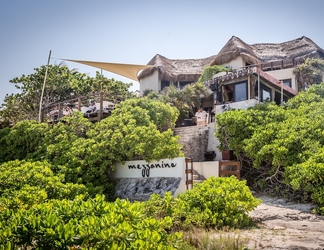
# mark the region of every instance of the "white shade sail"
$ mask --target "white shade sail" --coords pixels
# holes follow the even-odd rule
[[[138,80],[137,76],[140,70],[147,68],[154,67],[153,65],[146,65],[130,64],[112,63],[106,62],[86,61],[81,60],[65,59],[61,59],[64,60],[79,63],[94,67],[111,72],[115,73],[122,76],[126,77],[135,81],[139,81]]]

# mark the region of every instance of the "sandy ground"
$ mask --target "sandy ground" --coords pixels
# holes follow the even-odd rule
[[[318,216],[310,213],[310,210],[314,207],[310,204],[302,204],[290,203],[283,199],[277,199],[264,196],[258,196],[264,201],[255,210],[250,213],[250,216],[259,222],[259,228],[244,230],[239,232],[241,238],[245,237],[249,239],[248,248],[251,249],[287,249],[291,250],[304,249],[319,249],[324,250],[324,216]]]

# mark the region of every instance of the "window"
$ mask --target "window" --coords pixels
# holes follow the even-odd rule
[[[271,99],[271,95],[269,90],[263,89],[262,90],[262,101],[270,101]]]
[[[180,82],[180,87],[179,85],[180,89],[183,89],[184,87],[185,86],[193,82],[187,81],[183,82]]]
[[[267,101],[269,101],[273,100],[271,98],[271,89],[267,87],[262,84],[261,85],[261,100],[262,102]]]
[[[247,82],[240,82],[242,83],[238,83],[234,85],[234,102],[237,102],[247,100]]]
[[[290,87],[292,87],[291,80],[292,79],[284,79],[280,81],[284,82],[282,83]]]
[[[168,81],[161,81],[161,90],[162,90],[166,87],[170,86],[170,82]]]

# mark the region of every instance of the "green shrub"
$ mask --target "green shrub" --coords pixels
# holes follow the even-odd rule
[[[169,215],[172,218],[174,227],[187,228],[191,226],[204,227],[215,227],[220,228],[225,226],[236,227],[249,226],[250,220],[248,216],[248,212],[253,210],[257,205],[261,203],[261,200],[254,198],[245,181],[240,181],[233,177],[211,177],[200,184],[195,184],[193,189],[189,190],[175,198],[172,197],[170,193],[166,193],[163,198],[153,194],[147,202],[145,207],[147,215],[162,218]]]
[[[71,199],[80,194],[86,194],[86,187],[83,185],[68,183],[63,183],[64,179],[64,175],[55,176],[52,171],[50,163],[44,162],[34,162],[20,161],[16,160],[7,162],[0,165],[0,205],[0,211],[6,208],[17,208],[27,206],[31,206],[43,202],[47,199],[61,199],[66,198]]]
[[[10,245],[14,248],[53,249],[66,249],[70,248],[93,249],[174,249],[182,242],[182,235],[179,233],[169,234],[168,231],[172,224],[171,220],[167,217],[161,220],[157,220],[146,216],[143,212],[143,203],[133,203],[123,200],[118,200],[114,203],[105,202],[104,196],[96,196],[95,198],[84,201],[82,195],[72,201],[66,200],[51,200],[50,202],[41,204],[27,210],[23,209],[17,211],[7,210],[0,215],[0,248]]]
[[[313,202],[318,205],[317,212],[324,215],[324,188],[323,184],[324,178],[324,148],[323,148],[312,156],[306,161],[302,163],[293,165],[287,168],[285,173],[286,177],[286,181],[296,190],[305,190],[311,197]]]
[[[39,123],[36,121],[29,121],[25,120],[18,123],[13,127],[0,130],[0,149],[1,147],[0,156],[0,163],[12,160],[21,160],[25,159],[38,150],[41,145],[43,144],[44,134],[48,129],[49,131],[49,126],[45,123]]]

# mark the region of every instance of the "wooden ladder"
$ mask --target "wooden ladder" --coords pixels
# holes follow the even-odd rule
[[[186,189],[189,190],[189,185],[191,185],[190,188],[191,190],[193,186],[193,162],[192,158],[185,158],[186,167],[185,171],[186,179]]]

